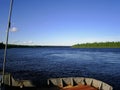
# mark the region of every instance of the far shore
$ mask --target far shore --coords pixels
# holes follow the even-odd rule
[[[54,46],[50,45],[44,45],[46,46],[40,45],[20,45],[12,44],[8,44],[8,46],[6,47],[11,48],[42,48],[49,47],[47,48],[51,47],[55,47],[53,48],[58,47],[72,47],[70,46],[58,46],[52,45]],[[5,44],[1,43],[0,44],[0,49],[4,49],[5,48]]]
[[[120,42],[96,42],[92,43],[86,43],[80,44],[76,44],[71,47],[76,48],[120,48]]]
[[[70,46],[55,46],[53,45],[54,46],[51,45],[46,46],[48,45],[45,46],[41,45],[20,45],[12,44],[8,44],[8,48],[40,48],[49,47],[47,48],[52,47],[65,47],[78,48],[120,48],[120,42],[95,42],[93,43],[87,43],[77,44]],[[4,43],[0,43],[0,49],[4,49],[5,48],[5,44]]]

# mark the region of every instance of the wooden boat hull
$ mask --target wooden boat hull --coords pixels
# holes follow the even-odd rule
[[[48,85],[51,86],[57,86],[61,87],[72,86],[73,87],[79,85],[90,86],[96,88],[98,90],[113,90],[112,86],[111,86],[108,84],[98,80],[91,78],[77,77],[70,77],[68,78],[57,78],[49,79],[48,81]],[[70,90],[72,90],[71,88]]]
[[[108,84],[98,80],[92,78],[76,77],[69,77],[67,78],[52,78],[47,80],[46,85],[48,86],[44,87],[41,87],[41,90],[68,90],[70,89],[66,89],[64,88],[69,86],[72,87],[79,85],[81,85],[93,87],[97,90],[113,90],[113,87]],[[35,85],[34,85],[32,81],[28,80],[16,80],[9,74],[5,74],[4,79],[4,84],[9,87],[13,87],[26,88],[34,88],[37,86]],[[70,90],[72,90],[71,88]],[[75,90],[77,90],[76,88]]]

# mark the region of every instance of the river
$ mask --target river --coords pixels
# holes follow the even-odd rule
[[[112,49],[114,48],[80,48],[60,47],[45,47],[43,48],[14,48],[8,49],[7,60],[6,67],[6,71],[11,73],[16,79],[25,79],[36,80],[36,81],[45,79],[49,78],[60,77],[89,77],[97,79],[105,82],[113,86],[114,88],[114,90],[119,90],[120,88],[120,48]],[[3,49],[0,49],[0,68],[2,71],[3,53]]]

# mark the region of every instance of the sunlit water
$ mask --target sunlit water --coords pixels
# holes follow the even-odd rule
[[[20,79],[42,80],[45,79],[55,77],[89,77],[104,81],[105,82],[111,85],[116,89],[113,90],[119,90],[120,88],[120,49],[79,49],[67,47],[50,47],[48,48],[16,48],[8,49],[6,71],[11,73],[15,78]],[[0,67],[2,70],[3,54],[3,49],[0,49]]]

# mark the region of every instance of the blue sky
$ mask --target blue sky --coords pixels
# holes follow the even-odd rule
[[[102,42],[109,41],[120,41],[120,0],[14,0],[14,3],[12,17],[11,23],[12,23],[11,27],[12,27],[11,31],[9,34],[9,43],[19,44],[38,45],[72,45],[78,43],[95,42],[99,42],[104,41]],[[0,41],[6,42],[5,41],[5,35],[8,17],[8,13],[10,0],[0,0]]]

